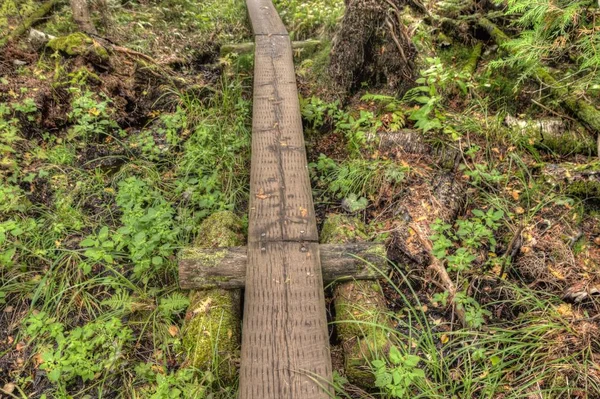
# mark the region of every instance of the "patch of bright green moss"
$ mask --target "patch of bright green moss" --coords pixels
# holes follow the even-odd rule
[[[234,379],[236,371],[235,359],[238,355],[241,336],[241,327],[240,312],[241,296],[239,291],[229,291],[221,289],[210,289],[199,291],[195,291],[190,294],[190,305],[188,313],[188,318],[183,328],[183,345],[187,353],[192,366],[202,370],[209,370],[218,374],[221,380],[230,381]],[[218,251],[212,255],[203,254],[201,248],[238,246],[243,244],[242,222],[236,215],[228,211],[215,213],[203,221],[199,229],[199,233],[195,243],[197,247],[182,251],[182,257],[193,257],[206,256],[209,264],[217,265],[225,255],[227,251]]]
[[[364,241],[368,239],[367,230],[366,225],[357,218],[344,215],[335,214],[333,215],[329,215],[323,225],[320,236],[320,240],[322,243],[335,244],[347,243],[359,241]]]
[[[203,221],[199,229],[198,235],[194,243],[195,247],[222,247],[224,248],[242,245],[244,238],[241,219],[232,212],[228,211],[221,211],[213,214]]]
[[[107,50],[88,36],[80,32],[77,32],[69,35],[55,38],[48,42],[47,47],[53,50],[70,56],[89,55],[95,55],[100,59],[105,61],[108,60],[109,55]]]

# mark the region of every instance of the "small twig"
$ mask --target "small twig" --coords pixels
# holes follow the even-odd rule
[[[532,102],[538,106],[559,117],[571,120],[572,121],[579,123],[577,120],[569,116],[555,111],[544,105],[533,99],[531,99]]]

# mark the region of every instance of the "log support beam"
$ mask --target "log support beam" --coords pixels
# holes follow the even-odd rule
[[[214,288],[235,289],[245,288],[246,272],[248,261],[247,246],[225,248],[189,248],[182,251],[179,264],[179,279],[181,288],[198,290]],[[378,279],[390,269],[385,256],[385,246],[380,243],[357,242],[344,244],[320,244],[319,249],[324,283],[358,280]]]

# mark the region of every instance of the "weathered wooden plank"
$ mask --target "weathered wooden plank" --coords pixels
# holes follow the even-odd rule
[[[247,258],[247,247],[219,248],[190,248],[183,251],[179,265],[179,281],[181,288],[198,290],[212,288],[239,289],[244,288],[246,279]],[[358,243],[320,245],[320,258],[324,283],[357,280],[377,279],[382,277],[381,273],[388,270],[388,263],[385,257],[385,246],[379,243],[356,242]]]
[[[239,393],[240,399],[324,399],[331,396],[330,385],[332,377],[316,221],[309,178],[290,41],[286,31],[270,0],[246,0],[255,36],[255,58],[252,151],[249,212],[248,262],[246,276]]]
[[[295,75],[289,38],[285,36],[256,36],[253,111],[253,125],[249,225],[249,242],[263,242],[277,240],[294,240],[317,241],[318,237],[304,142]]]
[[[239,397],[243,399],[323,399],[331,397],[320,385],[327,387],[331,374],[331,363],[328,344],[328,336],[322,279],[319,264],[319,243],[281,242],[249,243],[248,254],[248,267],[245,293]],[[323,379],[319,385],[315,379]]]
[[[255,35],[275,35],[279,34],[283,35],[287,35],[288,33],[277,12],[275,9],[271,0],[247,0],[247,4],[248,12],[252,26],[253,31]]]

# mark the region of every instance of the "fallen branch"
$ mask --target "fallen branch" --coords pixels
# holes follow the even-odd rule
[[[584,124],[590,132],[596,135],[600,134],[600,111],[590,104],[571,95],[568,89],[560,86],[555,78],[551,75],[549,71],[542,67],[540,67],[535,70],[537,76],[550,90],[554,97],[560,100],[564,107]],[[493,23],[484,17],[478,19],[478,24],[488,32],[493,39],[498,45],[502,45],[506,43],[511,39],[499,28]]]
[[[41,19],[46,16],[59,1],[60,0],[49,0],[44,3],[37,9],[18,26],[9,34],[6,38],[0,39],[0,47],[14,40],[23,34],[31,27]]]
[[[478,63],[481,57],[483,48],[483,44],[479,41],[475,46],[468,60],[463,69],[463,72],[472,75],[475,71]]]
[[[435,272],[438,276],[441,284],[448,293],[448,302],[453,304],[453,311],[458,317],[463,327],[468,327],[466,320],[464,309],[454,305],[454,297],[456,296],[457,290],[456,286],[450,277],[442,262],[433,255],[432,244],[428,238],[424,237],[419,227],[414,223],[410,223],[409,226],[415,233],[422,246],[430,257],[430,261],[429,268]]]

